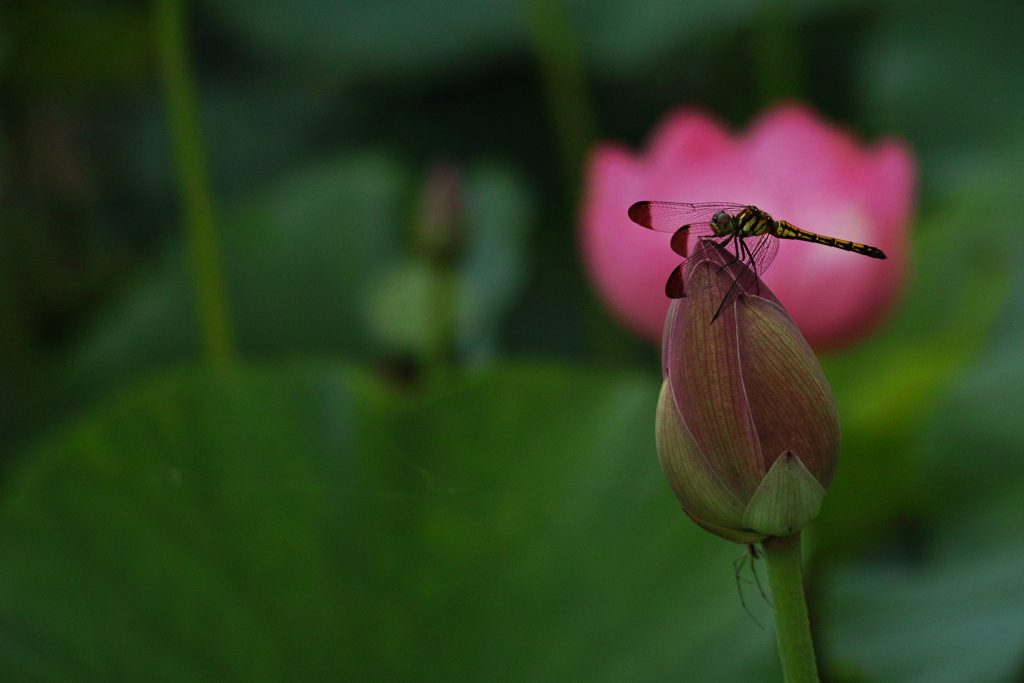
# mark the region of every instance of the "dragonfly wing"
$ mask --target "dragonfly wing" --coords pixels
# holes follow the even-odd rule
[[[670,245],[671,249],[677,254],[683,257],[688,257],[695,245],[696,236],[695,232],[690,228],[693,226],[683,226],[676,231],[671,238]]]
[[[756,237],[746,238],[739,245],[739,260],[727,266],[736,276],[736,280],[723,299],[714,316],[712,322],[724,311],[729,309],[741,293],[759,293],[761,282],[760,277],[774,259],[778,250],[778,238],[768,233]],[[738,261],[742,261],[747,267],[741,267]]]
[[[754,238],[748,238],[744,250],[744,259],[750,270],[742,275],[740,286],[745,291],[759,294],[761,281],[760,279],[776,257],[779,247],[779,238],[767,233]]]
[[[762,276],[774,260],[779,250],[779,239],[769,233],[764,234],[753,238],[747,238],[747,247],[748,263],[755,272],[758,277]]]
[[[642,201],[634,203],[628,210],[629,217],[636,223],[651,230],[673,233],[670,244],[673,251],[687,260],[692,253],[698,240],[702,238],[709,238],[723,245],[732,242],[735,258],[730,262],[725,260],[721,265],[734,269],[738,280],[721,303],[719,313],[732,303],[742,291],[755,291],[759,284],[759,276],[771,263],[777,252],[779,239],[768,233],[755,237],[740,238],[717,235],[711,225],[712,218],[721,210],[734,217],[748,207],[744,205],[722,202],[698,203],[681,203],[650,201]],[[685,282],[685,261],[670,274],[665,290],[667,296],[674,299],[697,294],[697,290]],[[741,268],[739,261],[746,263],[747,268]]]
[[[685,228],[679,230],[673,237],[673,249],[685,258],[683,262],[673,270],[666,284],[665,291],[668,298],[681,298],[694,295],[713,285],[714,281],[710,279],[702,280],[702,284],[696,285],[685,281],[685,270],[690,257],[676,248],[677,237],[680,245],[685,248],[687,244],[687,232]],[[703,238],[721,244],[730,242],[730,238],[721,239]]]
[[[689,226],[694,235],[714,235],[710,221],[716,213],[723,210],[734,216],[744,209],[744,205],[722,202],[700,203],[681,203],[650,201],[641,201],[633,204],[628,211],[629,218],[642,227],[661,232],[675,232],[685,226]]]
[[[672,299],[684,298],[687,295],[684,278],[685,262],[675,268],[670,275],[666,283],[665,290],[666,296]]]

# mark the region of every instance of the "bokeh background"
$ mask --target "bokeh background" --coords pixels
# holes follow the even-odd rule
[[[919,200],[905,290],[886,324],[862,344],[821,356],[838,401],[844,441],[840,469],[820,516],[805,533],[810,607],[823,673],[828,682],[1024,682],[1024,40],[1024,4],[1005,1],[843,0],[385,0],[9,1],[0,10],[0,671],[10,681],[778,681],[770,614],[748,572],[733,572],[743,548],[703,533],[681,513],[658,468],[652,427],[660,373],[658,350],[624,331],[602,309],[583,271],[576,242],[579,190],[588,148],[601,139],[637,147],[673,106],[696,106],[739,128],[779,99],[801,101],[866,141],[892,135],[908,141],[919,162]]]

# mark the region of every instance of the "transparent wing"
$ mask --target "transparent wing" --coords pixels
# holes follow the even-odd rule
[[[779,239],[768,233],[752,238],[746,238],[747,254],[748,258],[744,259],[758,278],[762,276],[774,260],[779,250]]]
[[[711,218],[719,211],[723,210],[735,217],[746,205],[722,202],[698,203],[680,203],[653,201],[641,201],[632,205],[628,211],[629,218],[641,226],[660,232],[676,232],[687,225],[693,235],[714,235],[710,224]]]
[[[739,249],[740,260],[748,266],[739,276],[722,301],[712,321],[731,306],[740,294],[746,292],[760,293],[761,282],[760,278],[771,264],[777,254],[779,246],[779,239],[768,232],[759,236],[744,238],[741,242]]]
[[[684,258],[684,262],[671,272],[664,291],[669,298],[680,298],[698,293],[691,283],[686,283],[685,272],[686,262],[699,238],[711,239],[729,249],[735,257],[733,263],[740,261],[746,265],[737,282],[729,291],[721,304],[715,317],[733,303],[741,292],[759,291],[761,275],[768,269],[778,252],[778,238],[768,233],[751,237],[717,236],[711,226],[711,218],[721,210],[735,217],[748,206],[725,202],[681,203],[650,201],[643,201],[633,204],[628,211],[629,218],[643,227],[657,231],[674,233],[670,243],[673,251]]]
[[[736,283],[722,300],[715,318],[722,311],[731,306],[741,292],[758,292],[760,287],[760,278],[770,265],[778,253],[779,241],[777,237],[767,233],[759,236],[743,238],[714,238],[717,243],[727,245],[727,249],[734,257],[733,263],[740,261],[746,265]],[[694,295],[702,291],[704,287],[696,288],[684,279],[686,261],[681,265],[672,272],[666,284],[666,295],[670,298],[680,298]]]

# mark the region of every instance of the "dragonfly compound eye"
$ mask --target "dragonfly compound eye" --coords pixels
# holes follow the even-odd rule
[[[719,210],[714,216],[712,220],[713,226],[721,230],[729,227],[733,218],[725,210]]]

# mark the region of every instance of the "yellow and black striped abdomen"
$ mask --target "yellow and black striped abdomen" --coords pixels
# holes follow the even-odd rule
[[[802,230],[784,221],[778,221],[771,232],[778,237],[785,239],[794,239],[812,242],[842,249],[865,255],[873,258],[886,259],[885,253],[874,247],[845,240],[824,236]]]

